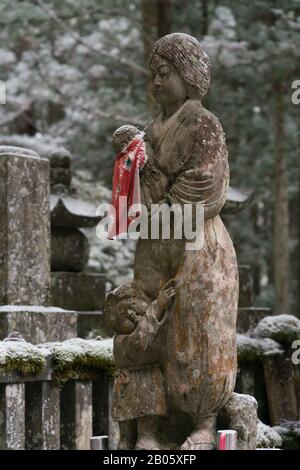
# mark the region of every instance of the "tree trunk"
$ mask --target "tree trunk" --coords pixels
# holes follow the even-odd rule
[[[149,58],[155,41],[160,37],[170,33],[172,28],[172,24],[173,0],[142,0],[141,3],[142,29],[142,34],[144,49],[144,56],[145,64],[148,65]],[[150,110],[154,108],[155,104],[149,89],[149,79],[146,84],[147,96],[147,100]]]
[[[202,0],[201,3],[201,19],[200,32],[202,37],[208,34],[209,22],[209,21],[208,0]]]
[[[274,102],[274,126],[275,136],[274,141],[275,147],[274,151],[275,165],[275,196],[274,219],[274,267],[275,289],[275,313],[288,313],[289,309],[289,216],[288,193],[288,181],[286,157],[284,147],[285,138],[284,121],[284,108],[282,84],[279,82],[273,82]]]

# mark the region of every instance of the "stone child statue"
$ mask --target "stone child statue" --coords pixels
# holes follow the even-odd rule
[[[144,135],[144,133],[134,126],[130,125],[124,125],[116,129],[112,136],[112,145],[114,149],[117,153],[119,153],[125,150],[132,141],[136,138],[143,139]]]
[[[135,127],[130,125],[125,125],[117,129],[112,136],[112,144],[117,154],[115,159],[113,180],[112,199],[112,207],[109,216],[110,220],[108,238],[113,239],[117,236],[128,231],[131,222],[138,218],[142,212],[141,199],[146,200],[149,208],[151,204],[151,193],[145,184],[145,194],[141,195],[140,173],[144,167],[152,157],[153,153],[151,146],[144,140],[144,132],[142,132]],[[150,183],[152,186],[152,179]]]
[[[117,375],[114,382],[113,418],[119,422],[120,428],[120,436],[119,449],[126,449],[134,447],[138,449],[146,448],[151,449],[159,448],[157,437],[159,424],[158,417],[167,415],[167,407],[163,376],[159,364],[161,352],[162,330],[167,318],[168,309],[175,295],[174,284],[171,279],[160,291],[156,300],[151,302],[144,294],[138,282],[130,282],[112,291],[107,297],[105,305],[105,313],[108,322],[115,332],[114,343],[114,353],[117,370]],[[137,430],[137,440],[135,444]]]
[[[134,126],[130,125],[124,125],[115,130],[112,136],[112,146],[119,156],[123,151],[125,160],[127,158],[126,151],[135,140],[135,139],[139,139],[143,141],[145,145],[145,165],[140,168],[140,173],[146,166],[148,171],[144,171],[141,177],[143,178],[143,183],[139,189],[142,193],[141,196],[142,202],[147,204],[147,209],[150,210],[152,201],[157,198],[158,191],[162,199],[165,195],[168,182],[166,177],[153,163],[153,150],[144,133]]]

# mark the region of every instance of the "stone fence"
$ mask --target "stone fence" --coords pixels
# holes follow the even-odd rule
[[[90,437],[97,435],[109,435],[109,448],[116,448],[118,427],[111,418],[112,376],[114,369],[111,340],[84,340],[76,338],[60,343],[48,343],[35,346],[20,339],[0,342],[0,449],[35,449],[52,450],[65,449],[88,450],[90,446]]]
[[[89,449],[89,438],[96,435],[109,435],[109,449],[116,448],[118,437],[118,425],[111,418],[112,384],[115,369],[112,350],[112,338],[87,340],[75,338],[60,342],[48,342],[34,345],[12,335],[0,343],[0,449]],[[295,427],[300,417],[300,399],[299,395],[300,367],[291,362],[291,342],[300,335],[300,320],[290,315],[279,315],[264,318],[251,335],[239,334],[237,338],[239,371],[237,379],[236,392],[255,396],[258,402],[258,415],[261,420],[282,432],[284,446],[284,433],[288,433],[289,440],[291,433],[300,432]],[[281,426],[286,420],[294,424],[291,430]]]

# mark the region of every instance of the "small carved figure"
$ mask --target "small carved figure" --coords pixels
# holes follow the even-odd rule
[[[112,204],[113,208],[110,214],[110,224],[108,237],[111,239],[123,233],[127,232],[130,222],[135,219],[140,215],[141,211],[140,176],[140,172],[147,161],[148,157],[146,150],[146,146],[143,138],[144,133],[140,131],[134,126],[127,125],[119,128],[113,133],[112,142],[114,148],[117,153],[114,168],[112,196]]]
[[[140,285],[137,281],[130,282],[112,291],[107,297],[105,305],[105,314],[110,325],[116,333],[114,340],[114,356],[118,372],[114,382],[113,418],[119,422],[120,428],[120,434],[119,449],[127,449],[135,447],[137,449],[153,449],[159,447],[157,436],[158,430],[158,417],[167,415],[166,397],[163,377],[159,363],[162,349],[162,338],[161,333],[167,317],[168,309],[175,295],[174,281],[170,280],[160,291],[156,300],[151,302],[142,290]],[[137,427],[137,438],[135,446],[136,432]]]

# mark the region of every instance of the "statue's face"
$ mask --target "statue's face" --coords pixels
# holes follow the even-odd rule
[[[151,81],[151,86],[154,97],[157,103],[158,103],[163,107],[170,104],[187,100],[187,93],[185,85],[173,66],[166,60],[158,55],[155,55],[150,65]]]
[[[117,320],[118,324],[118,331],[123,334],[128,334],[132,333],[135,329],[142,315],[144,315],[147,309],[148,304],[142,300],[137,299],[133,298],[134,299],[126,299],[120,302],[118,306]]]
[[[112,143],[113,147],[116,152],[120,152],[125,149],[125,148],[135,136],[130,133],[123,132],[125,133],[121,134],[113,134],[112,139]]]

